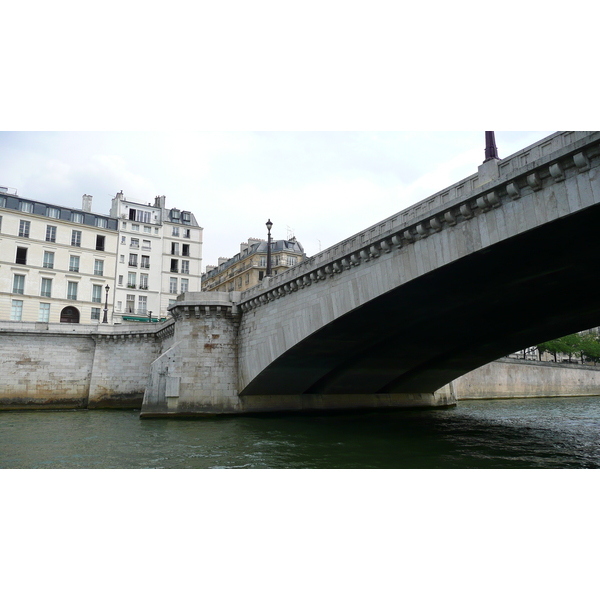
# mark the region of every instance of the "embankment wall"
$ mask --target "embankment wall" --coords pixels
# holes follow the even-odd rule
[[[140,324],[133,327],[122,327],[95,325],[0,322],[0,409],[56,408],[140,408],[148,380],[151,362],[169,345],[173,327],[172,323]]]
[[[173,344],[174,322],[170,320],[165,323],[130,326],[26,323],[0,322],[0,409],[81,408],[140,408],[149,380],[153,361],[162,356]],[[495,398],[600,395],[600,368],[571,364],[502,359],[484,366],[455,380],[452,384],[457,400]],[[196,348],[189,355],[203,351]]]
[[[453,382],[454,390],[457,400],[496,398],[584,396],[600,396],[600,367],[573,364],[510,359],[501,359],[490,363],[462,376]]]

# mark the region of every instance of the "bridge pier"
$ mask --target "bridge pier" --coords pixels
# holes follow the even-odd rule
[[[209,292],[188,293],[170,309],[175,321],[175,332],[172,346],[152,363],[148,385],[145,391],[140,417],[191,416],[205,414],[235,413],[240,411],[240,401],[237,394],[237,333],[239,322],[239,313],[233,300],[237,293]]]

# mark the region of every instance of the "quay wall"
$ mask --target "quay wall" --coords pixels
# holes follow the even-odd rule
[[[152,362],[156,366],[174,344],[174,320],[165,323],[139,324],[131,326],[29,323],[0,321],[0,409],[119,408],[140,408],[152,373]],[[600,395],[600,368],[582,365],[509,359],[500,359],[462,376],[450,385],[457,400],[526,397],[548,397]],[[197,357],[204,350],[194,347],[193,354]],[[212,335],[210,347],[214,354],[214,340]],[[189,387],[197,389],[198,381]],[[199,373],[200,379],[207,376]]]
[[[511,359],[506,358],[489,363],[456,379],[453,383],[456,400],[506,398],[581,396],[600,396],[600,368],[586,365]]]
[[[171,342],[173,323],[161,323],[137,324],[133,326],[0,322],[0,409],[140,408],[148,380],[151,364]]]

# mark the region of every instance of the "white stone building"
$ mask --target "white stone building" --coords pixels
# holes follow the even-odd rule
[[[105,304],[108,298],[107,321],[112,324],[127,320],[148,321],[150,311],[153,319],[169,317],[167,308],[181,292],[199,291],[201,282],[202,229],[191,212],[165,208],[165,196],[156,197],[154,205],[127,200],[120,191],[114,198],[109,216],[91,213],[92,196],[84,195],[81,209],[69,208],[17,196],[16,190],[0,187],[0,320],[23,321],[97,323],[103,321]]]
[[[110,216],[119,219],[118,261],[116,268],[115,317],[122,320],[147,319],[151,311],[153,319],[168,317],[167,309],[181,292],[201,290],[202,230],[192,213],[174,208],[166,209],[166,196],[156,196],[154,204],[145,204],[125,197],[120,191],[112,201]]]
[[[102,320],[106,297],[106,285],[110,287],[108,300],[111,305],[114,285],[118,227],[118,220],[90,212],[92,196],[84,195],[81,209],[73,209],[19,197],[14,189],[0,188],[0,320],[93,323]]]

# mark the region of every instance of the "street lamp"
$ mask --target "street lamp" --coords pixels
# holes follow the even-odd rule
[[[268,235],[267,256],[266,277],[271,277],[271,235],[270,231],[273,224],[269,219],[266,224],[268,231]]]
[[[149,314],[149,322],[152,322],[152,311],[149,311],[148,316]]]
[[[105,288],[106,293],[105,306],[103,310],[104,312],[103,319],[102,323],[108,323],[107,315],[108,313],[108,295],[110,288],[108,284],[107,284]]]

